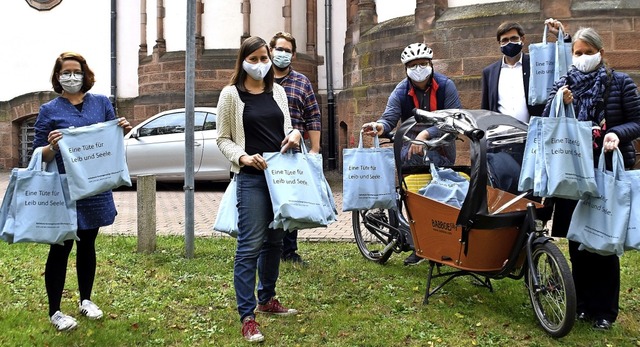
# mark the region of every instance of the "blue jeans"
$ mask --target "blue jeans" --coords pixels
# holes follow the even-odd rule
[[[279,273],[280,259],[285,231],[281,229],[272,229],[268,226],[273,220],[273,210],[266,180],[263,175],[240,173],[237,177],[238,219],[238,229],[237,246],[234,264],[234,284],[238,311],[241,321],[248,316],[253,316],[257,303],[263,304],[276,295],[275,288]],[[256,270],[259,278],[257,302],[255,294],[256,282]]]

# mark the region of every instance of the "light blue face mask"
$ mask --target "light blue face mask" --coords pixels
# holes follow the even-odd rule
[[[273,64],[277,66],[278,68],[283,69],[287,68],[291,63],[293,54],[283,51],[274,50],[273,53]]]

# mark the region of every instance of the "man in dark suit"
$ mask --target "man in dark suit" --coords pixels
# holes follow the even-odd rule
[[[488,66],[483,70],[482,85],[482,97],[481,108],[510,115],[528,124],[530,116],[538,116],[542,114],[545,104],[530,106],[527,102],[529,85],[530,63],[529,55],[522,52],[525,40],[524,30],[520,24],[513,22],[505,22],[498,27],[496,37],[503,55],[502,59]],[[559,27],[564,30],[560,21],[549,18],[545,22],[551,33],[557,36]],[[570,36],[565,36],[565,42],[570,40]]]

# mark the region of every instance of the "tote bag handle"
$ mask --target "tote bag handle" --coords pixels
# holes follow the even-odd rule
[[[362,149],[363,147],[363,130],[361,129],[359,133],[359,141],[358,148]],[[379,139],[379,135],[378,137],[377,132],[374,138],[374,148],[380,148]]]
[[[563,99],[563,91],[557,91],[555,96],[552,102],[551,109],[556,111],[549,115],[550,119],[551,118],[559,117],[576,118],[575,111],[572,103],[565,105]]]
[[[617,180],[621,180],[621,172],[625,172],[624,164],[624,160],[621,153],[620,149],[616,147],[616,149],[612,154],[612,171],[613,175]],[[603,150],[600,155],[598,162],[598,170],[602,172],[606,172],[605,157],[605,151]]]

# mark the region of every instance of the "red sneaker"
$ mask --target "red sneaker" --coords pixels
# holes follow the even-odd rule
[[[295,315],[299,312],[295,309],[287,308],[282,305],[277,299],[271,298],[266,304],[262,305],[258,303],[256,311],[260,313],[268,314],[272,314],[285,316],[290,315]]]
[[[264,336],[262,334],[259,329],[259,324],[255,321],[254,317],[249,316],[243,319],[241,332],[245,340],[251,342],[260,342],[264,340]]]

